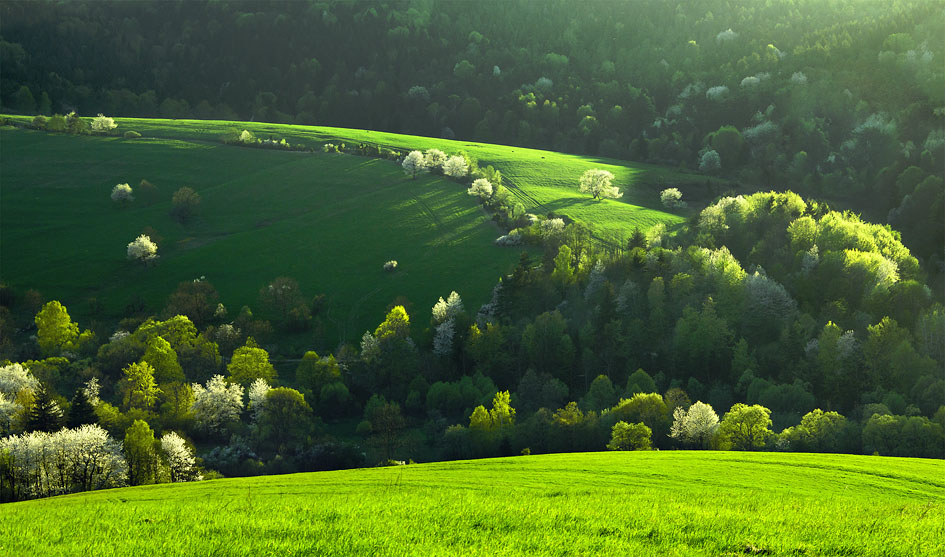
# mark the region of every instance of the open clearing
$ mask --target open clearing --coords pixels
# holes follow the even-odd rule
[[[721,555],[752,554],[787,555],[942,555],[945,545],[945,463],[931,460],[841,455],[668,451],[544,455],[224,480],[101,491],[0,506],[0,550],[8,554],[173,555],[353,555],[530,554],[553,555]]]

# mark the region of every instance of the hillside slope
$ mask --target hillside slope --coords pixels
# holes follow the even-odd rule
[[[8,554],[94,554],[98,555],[259,554],[381,555],[624,554],[700,555],[779,554],[933,555],[945,551],[945,466],[941,461],[837,455],[679,452],[560,454],[225,480],[111,490],[5,505],[0,510],[0,545]]]

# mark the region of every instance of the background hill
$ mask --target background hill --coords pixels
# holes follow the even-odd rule
[[[931,555],[945,551],[943,464],[939,461],[835,455],[722,453],[677,451],[549,455],[278,476],[108,490],[4,505],[0,544],[9,553],[85,554],[112,555],[259,553],[344,555],[421,553],[426,555],[595,554],[658,553],[668,555],[814,554]]]

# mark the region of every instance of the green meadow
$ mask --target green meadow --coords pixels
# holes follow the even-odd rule
[[[107,490],[4,505],[0,510],[0,552],[11,555],[511,555],[941,555],[945,550],[945,467],[941,461],[866,456],[723,452],[656,451],[544,455],[224,480]]]
[[[62,135],[8,128],[0,131],[3,159],[0,194],[0,266],[4,282],[20,290],[36,288],[48,299],[60,299],[80,321],[120,314],[127,304],[142,300],[154,312],[178,283],[204,277],[216,287],[233,317],[242,305],[256,306],[258,290],[278,275],[296,278],[307,296],[325,293],[329,300],[320,337],[328,343],[356,340],[383,319],[386,307],[400,295],[415,304],[414,312],[422,325],[436,299],[456,289],[472,309],[487,301],[493,284],[517,262],[519,250],[491,245],[501,232],[460,184],[434,176],[406,177],[396,162],[319,151],[324,142],[368,142],[400,149],[438,148],[448,152],[465,151],[502,171],[508,185],[529,211],[567,215],[592,227],[599,237],[626,239],[635,226],[680,223],[684,217],[658,210],[658,186],[702,179],[663,168],[535,150],[336,128],[187,120],[118,119],[119,131],[137,130],[146,136],[140,139]],[[626,195],[620,200],[593,201],[575,188],[580,173],[591,167],[609,168]],[[313,154],[222,145],[221,136],[246,128],[262,138],[270,136],[317,149]],[[148,226],[160,237],[159,263],[149,268],[126,261],[124,247]],[[199,218],[183,226],[168,215],[172,193],[185,185],[202,195]],[[158,186],[158,198],[151,203],[141,197],[124,209],[108,198],[113,185],[127,181],[134,189],[143,178]],[[400,269],[393,274],[381,270],[384,261],[397,259]]]
[[[81,321],[90,314],[91,300],[98,300],[107,314],[119,314],[127,303],[139,297],[155,312],[180,282],[205,277],[216,287],[233,317],[244,303],[255,307],[259,289],[280,275],[296,278],[307,296],[325,293],[330,301],[323,315],[328,333],[354,342],[384,319],[385,307],[400,295],[414,303],[421,327],[437,298],[457,289],[472,308],[488,300],[493,284],[518,261],[518,250],[496,247],[491,243],[501,232],[460,184],[428,175],[411,181],[396,163],[346,155],[241,148],[189,140],[151,138],[132,141],[115,138],[79,137],[9,129],[0,131],[3,153],[0,217],[2,224],[0,266],[4,282],[22,291],[34,287],[48,299],[60,299]],[[149,268],[126,260],[126,245],[150,226],[161,237],[158,262]],[[202,196],[199,217],[183,226],[168,215],[174,190],[189,185]],[[150,206],[140,197],[124,209],[109,199],[112,186],[127,181],[134,189],[143,178],[159,187],[159,199]],[[391,259],[399,261],[398,272],[384,272],[383,263]]]

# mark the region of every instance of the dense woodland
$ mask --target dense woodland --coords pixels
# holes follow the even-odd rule
[[[476,140],[677,165],[737,179],[753,188],[793,190],[807,197],[839,199],[876,222],[892,223],[916,256],[940,264],[943,256],[943,189],[945,94],[945,2],[938,0],[873,0],[742,2],[726,0],[576,3],[572,1],[442,2],[420,0],[408,2],[4,2],[0,9],[0,100],[7,111],[135,116],[231,119],[343,126]]]
[[[707,0],[670,8],[663,3],[604,3],[577,16],[573,2],[434,3],[159,4],[141,3],[4,3],[2,7],[3,107],[24,113],[107,112],[114,115],[249,119],[339,125],[468,138],[680,165],[775,191],[717,197],[677,229],[636,230],[624,246],[602,246],[579,222],[507,213],[501,201],[501,174],[464,160],[461,180],[529,250],[481,308],[464,307],[460,293],[445,293],[432,309],[398,298],[359,342],[302,354],[280,352],[273,338],[310,335],[325,301],[288,276],[273,277],[254,306],[227,312],[212,283],[200,279],[180,284],[159,310],[129,303],[118,323],[74,324],[64,305],[35,290],[0,292],[0,498],[17,499],[112,485],[337,468],[396,461],[648,447],[840,452],[945,458],[945,309],[941,301],[944,176],[942,2],[778,2],[750,8]],[[118,473],[80,479],[59,448],[84,437],[97,439],[104,468]]]

